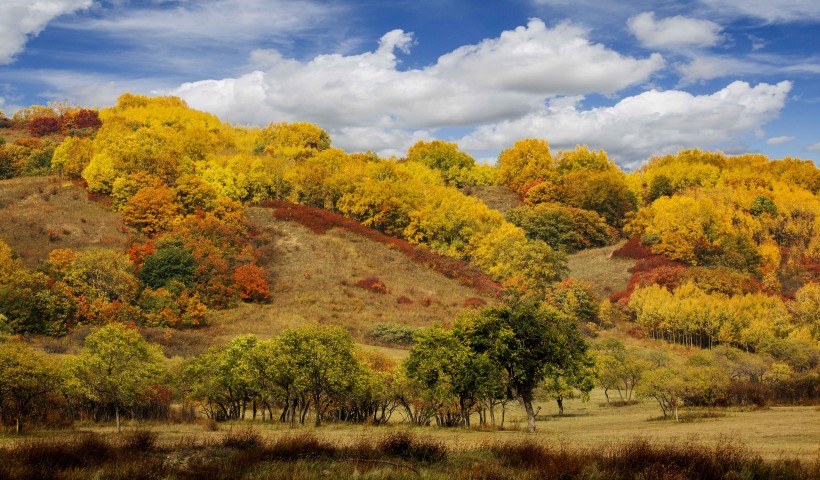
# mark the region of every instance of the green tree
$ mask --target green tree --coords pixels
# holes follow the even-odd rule
[[[533,408],[534,390],[545,377],[550,369],[569,371],[576,365],[585,361],[587,348],[575,321],[542,304],[529,300],[522,300],[488,308],[460,318],[456,326],[477,353],[486,355],[505,374],[508,394],[517,396],[524,405],[527,415],[529,432],[535,432],[535,413]]]
[[[284,332],[279,340],[293,360],[297,375],[297,386],[307,392],[312,401],[315,413],[315,426],[321,426],[323,400],[347,389],[360,371],[361,366],[353,354],[353,340],[349,333],[340,326],[309,325]]]
[[[188,250],[177,244],[169,243],[159,247],[156,252],[146,257],[139,273],[140,280],[155,289],[162,288],[177,283],[190,287],[193,283],[193,276],[197,267],[194,257]]]
[[[497,381],[498,376],[486,355],[475,353],[460,335],[461,332],[436,326],[419,332],[415,337],[416,344],[411,348],[409,356],[404,365],[407,376],[421,385],[430,401],[434,402],[439,410],[446,408],[453,398],[457,401],[461,422],[465,428],[470,428],[470,416],[471,410],[485,392],[492,388],[490,383]],[[445,423],[443,418],[439,423]]]
[[[147,343],[135,329],[127,328],[121,324],[113,323],[100,328],[86,338],[82,353],[72,361],[69,367],[69,384],[71,389],[82,396],[103,406],[114,408],[117,431],[120,432],[120,410],[136,407],[141,396],[145,396],[149,391],[149,387],[160,382],[163,371],[162,356],[159,346]]]
[[[51,359],[34,351],[21,341],[10,341],[0,345],[0,419],[7,419],[13,415],[16,421],[16,432],[20,433],[25,420],[29,415],[34,404],[37,399],[59,388],[62,380],[59,370]]]

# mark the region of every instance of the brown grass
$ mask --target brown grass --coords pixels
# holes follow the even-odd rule
[[[621,244],[604,247],[584,250],[568,256],[569,277],[589,282],[593,285],[596,295],[603,300],[612,294],[626,289],[631,275],[629,271],[635,264],[635,260],[616,256],[614,252],[621,248]]]
[[[323,234],[332,229],[337,229],[346,231],[375,242],[386,245],[405,254],[419,264],[438,272],[486,295],[500,296],[502,288],[499,284],[465,262],[438,254],[422,246],[414,245],[404,240],[388,236],[376,230],[366,227],[355,221],[328,211],[282,201],[269,201],[260,206],[272,209],[274,218],[298,223],[318,234]]]
[[[126,249],[129,238],[122,230],[119,215],[89,200],[82,188],[57,176],[41,177],[24,177],[0,181],[0,238],[8,244],[27,267],[31,268],[45,260],[52,249],[69,248],[80,250],[95,247]]]
[[[48,440],[23,441],[0,447],[0,478],[119,478],[125,479],[158,478],[200,479],[281,478],[354,478],[392,479],[415,478],[446,479],[518,479],[551,478],[608,479],[640,478],[653,479],[770,478],[795,479],[816,478],[820,471],[820,462],[786,457],[764,459],[743,444],[730,440],[707,445],[680,441],[657,443],[642,437],[622,439],[599,448],[573,446],[534,436],[502,437],[497,433],[493,440],[467,447],[450,447],[435,435],[399,429],[364,437],[346,439],[311,431],[269,435],[261,428],[244,427],[239,431],[216,438],[185,437],[162,444],[133,445],[114,436],[91,434]]]
[[[461,189],[464,194],[475,197],[483,201],[488,207],[499,211],[503,214],[512,209],[524,205],[517,193],[502,185],[494,185],[492,186],[474,186]]]

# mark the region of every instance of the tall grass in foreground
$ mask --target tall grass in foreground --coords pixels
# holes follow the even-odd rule
[[[450,451],[441,443],[426,437],[403,431],[393,432],[353,444],[332,442],[308,432],[296,433],[273,439],[266,439],[252,427],[228,431],[218,439],[204,440],[189,437],[170,443],[159,442],[156,433],[146,430],[136,430],[119,437],[104,438],[95,434],[79,435],[69,439],[22,441],[0,450],[0,479],[78,479],[95,478],[118,479],[299,479],[360,477],[378,479],[430,478],[483,479],[540,479],[544,478],[617,479],[643,478],[648,479],[797,479],[820,478],[820,462],[807,463],[788,459],[765,461],[743,446],[728,441],[709,447],[680,443],[655,445],[644,439],[635,439],[597,449],[554,446],[531,439],[493,443],[471,451]]]

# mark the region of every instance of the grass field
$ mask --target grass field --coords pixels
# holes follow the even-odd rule
[[[627,271],[635,264],[635,260],[613,257],[612,252],[618,249],[623,243],[610,246],[584,250],[568,256],[569,277],[589,282],[594,286],[597,295],[602,299],[606,298],[613,293],[625,290],[628,284],[631,274]]]
[[[47,258],[52,249],[69,248],[80,250],[93,247],[113,248],[123,250],[129,241],[119,215],[89,200],[83,188],[57,176],[41,177],[24,177],[0,181],[0,238],[8,244],[26,267],[32,268]]]

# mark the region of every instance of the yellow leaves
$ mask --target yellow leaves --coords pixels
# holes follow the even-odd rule
[[[94,152],[91,138],[69,136],[56,148],[51,163],[52,168],[72,178],[81,178],[83,171],[90,162]]]
[[[305,156],[312,156],[314,152],[325,150],[331,146],[331,137],[316,125],[304,122],[288,123],[273,123],[261,131],[261,138],[265,145],[264,149],[267,153],[284,156],[288,158],[301,159]]]
[[[122,214],[126,224],[134,227],[149,235],[169,229],[172,222],[178,218],[179,212],[179,207],[175,202],[175,191],[164,185],[142,188],[126,202],[122,209]]]
[[[554,161],[550,152],[549,145],[545,140],[531,138],[517,141],[512,147],[501,152],[498,158],[498,172],[499,180],[515,191],[519,191],[529,182],[540,179],[542,180],[550,178],[554,173]]]

